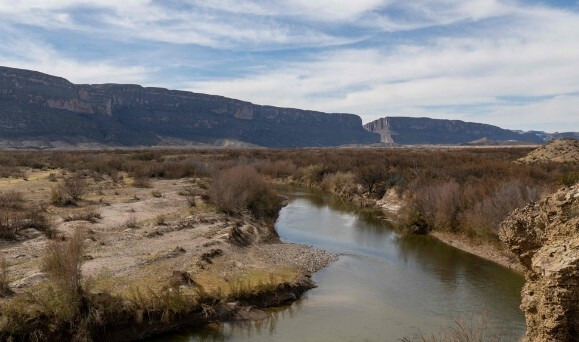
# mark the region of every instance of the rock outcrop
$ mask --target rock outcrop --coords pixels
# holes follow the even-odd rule
[[[525,314],[527,326],[527,340],[531,342],[540,341],[566,342],[579,340],[579,184],[563,189],[537,203],[532,203],[525,208],[516,210],[501,224],[500,237],[518,257],[525,268],[526,283],[522,291],[522,301],[521,308]]]
[[[219,96],[124,84],[79,85],[71,83],[65,79],[33,71],[0,67],[0,147],[61,147],[84,145],[89,147],[98,145],[119,146],[148,146],[161,145],[218,144],[222,141],[269,147],[317,147],[356,144],[370,144],[379,142],[379,136],[364,129],[360,117],[352,114],[331,114],[313,111],[257,105],[247,102]]]

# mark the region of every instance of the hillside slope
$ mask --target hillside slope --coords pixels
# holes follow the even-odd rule
[[[542,163],[549,162],[572,163],[579,163],[579,139],[559,139],[557,140],[553,140],[547,144],[532,151],[526,156],[518,160],[524,163]]]
[[[175,144],[204,143],[213,144],[222,140],[235,141],[261,146],[276,147],[334,146],[348,144],[371,144],[379,141],[379,136],[363,129],[361,117],[351,114],[330,114],[319,112],[259,105],[224,97],[158,88],[147,88],[137,85],[106,84],[94,85],[76,85],[62,78],[32,71],[0,67],[0,142],[5,146],[24,144],[30,147],[51,147],[63,145],[96,144],[116,146],[149,146],[163,144],[169,141]]]

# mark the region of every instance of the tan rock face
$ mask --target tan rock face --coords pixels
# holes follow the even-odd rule
[[[579,340],[579,184],[562,189],[538,203],[533,203],[522,209],[514,211],[501,225],[500,237],[519,258],[525,269],[526,283],[522,291],[522,301],[521,308],[525,314],[527,326],[527,341],[555,341],[562,342]]]

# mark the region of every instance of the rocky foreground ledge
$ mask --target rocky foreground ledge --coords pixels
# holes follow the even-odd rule
[[[532,203],[524,208],[514,211],[501,225],[500,237],[518,257],[525,268],[526,283],[522,291],[522,301],[521,308],[525,314],[527,326],[527,341],[556,341],[560,342],[575,341],[579,338],[579,183],[574,186],[564,188],[537,203]]]

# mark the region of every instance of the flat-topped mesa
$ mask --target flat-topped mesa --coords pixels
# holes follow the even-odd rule
[[[403,117],[385,117],[363,125],[367,130],[371,132],[380,134],[381,142],[386,143],[393,143],[405,145],[424,144],[463,144],[472,142],[484,138],[492,140],[501,141],[525,142],[534,144],[543,143],[543,139],[536,134],[521,132],[517,132],[486,124],[460,121],[461,120],[449,120],[425,118]]]
[[[561,190],[537,203],[532,203],[526,207],[515,211],[500,225],[500,237],[517,256],[525,268],[526,283],[522,291],[522,301],[521,308],[525,314],[527,325],[527,337],[529,342],[550,341],[566,342],[577,341],[579,333],[579,184]]]
[[[168,138],[186,143],[212,143],[219,140],[228,139],[254,145],[270,147],[316,147],[375,143],[379,141],[379,136],[363,129],[361,118],[352,114],[332,114],[314,111],[256,105],[252,103],[219,96],[125,84],[77,85],[64,79],[32,71],[0,67],[0,138],[8,140],[22,140],[67,141],[73,144],[80,141],[89,141],[105,145],[146,146],[157,145]]]

